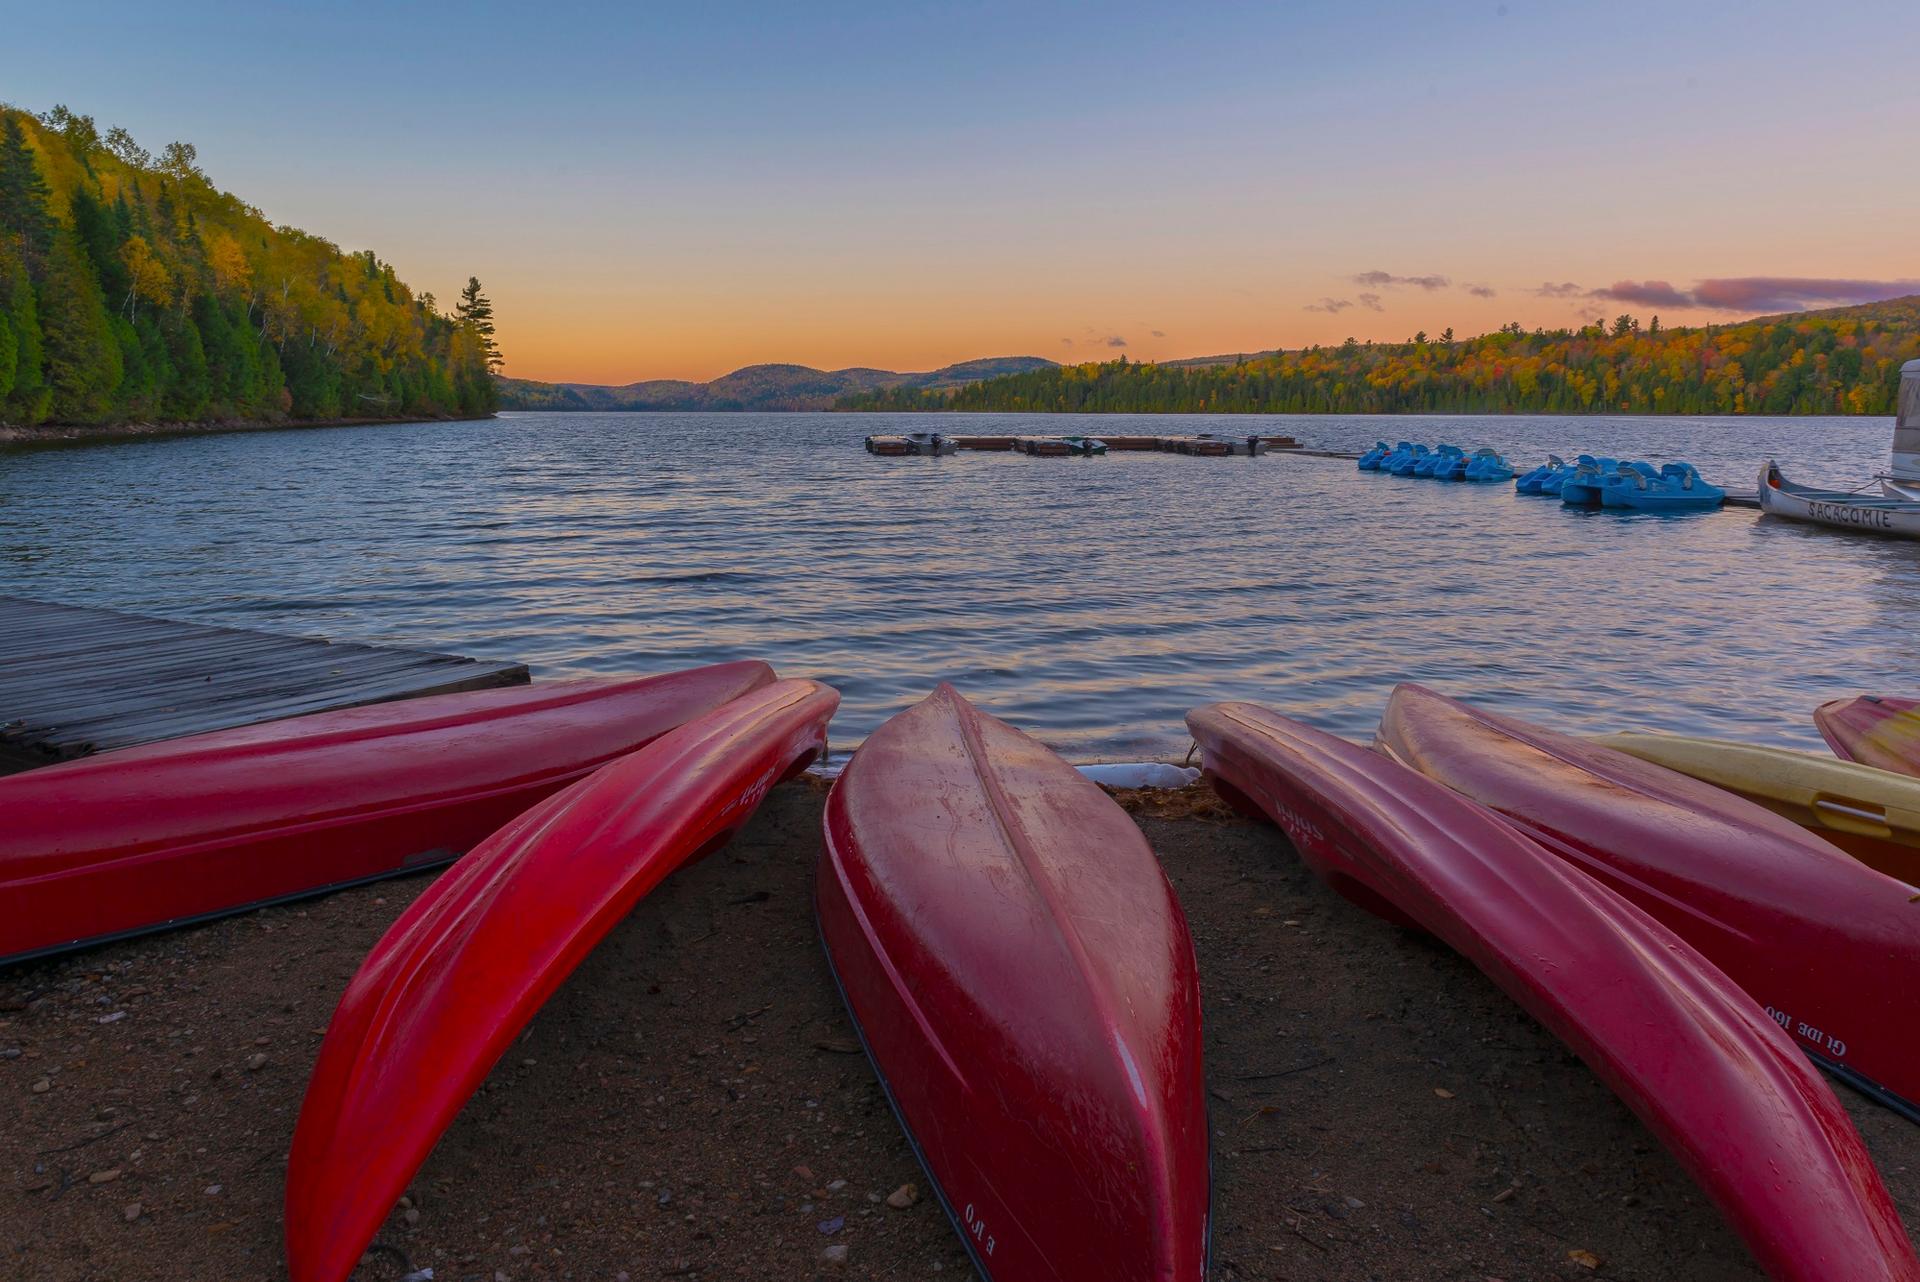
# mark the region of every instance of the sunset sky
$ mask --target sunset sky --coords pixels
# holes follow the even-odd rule
[[[510,375],[587,382],[711,377],[759,361],[922,369],[983,355],[1162,358],[1522,324],[1558,325],[1626,311],[1676,324],[1920,292],[1919,4],[1505,2],[1293,5],[809,4],[610,5],[123,4],[13,6],[0,41],[0,99],[38,111],[59,103],[129,129],[149,147],[185,138],[215,181],[283,221],[382,256],[410,283],[448,301],[471,272],[494,296]]]

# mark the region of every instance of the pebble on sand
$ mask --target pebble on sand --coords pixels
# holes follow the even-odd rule
[[[906,1209],[911,1207],[919,1201],[919,1193],[916,1186],[910,1182],[898,1188],[886,1198],[887,1205],[896,1209]]]
[[[843,1265],[847,1262],[849,1249],[846,1244],[835,1244],[827,1247],[822,1251],[821,1258],[824,1262],[833,1265]]]

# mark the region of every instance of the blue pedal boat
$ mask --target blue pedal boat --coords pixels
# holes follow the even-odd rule
[[[1426,445],[1414,444],[1407,453],[1394,460],[1389,467],[1383,469],[1396,476],[1410,476],[1421,461],[1432,456]]]
[[[1378,441],[1376,445],[1361,455],[1357,462],[1357,469],[1361,471],[1377,471],[1394,451],[1383,441]],[[1401,448],[1405,447],[1407,443],[1401,442]]]
[[[1480,447],[1466,463],[1462,475],[1463,480],[1474,483],[1498,483],[1513,479],[1516,470],[1496,451],[1489,447]]]
[[[1624,490],[1621,497],[1624,506],[1633,510],[1668,512],[1711,510],[1719,508],[1725,499],[1726,491],[1705,481],[1690,463],[1678,462],[1664,464],[1657,475],[1650,478],[1636,474],[1630,487]]]
[[[1601,487],[1605,477],[1617,469],[1617,460],[1583,454],[1578,456],[1572,471],[1564,479],[1559,491],[1562,503],[1574,506],[1599,506],[1601,499]]]
[[[1518,494],[1535,495],[1558,492],[1562,472],[1570,467],[1556,455],[1550,455],[1547,462],[1536,467],[1515,480],[1515,489]],[[1551,491],[1545,489],[1549,482],[1554,486]]]
[[[1600,500],[1602,508],[1623,509],[1630,506],[1626,501],[1626,494],[1642,483],[1658,481],[1661,475],[1652,465],[1642,460],[1618,462],[1615,470],[1602,478],[1600,490]]]
[[[1409,474],[1418,477],[1433,479],[1441,468],[1448,464],[1449,460],[1462,454],[1458,447],[1442,443],[1436,446],[1434,451],[1425,455],[1415,465]]]

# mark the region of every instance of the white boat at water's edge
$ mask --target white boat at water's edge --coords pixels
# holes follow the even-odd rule
[[[1844,529],[1920,539],[1920,359],[1906,361],[1901,370],[1889,471],[1875,475],[1882,493],[1867,493],[1864,487],[1851,491],[1822,490],[1788,481],[1771,458],[1761,468],[1758,486],[1759,505],[1766,514]]]
[[[1858,492],[1823,490],[1787,481],[1771,459],[1762,466],[1758,484],[1759,504],[1765,514],[1850,530],[1920,539],[1920,501],[1877,496]]]

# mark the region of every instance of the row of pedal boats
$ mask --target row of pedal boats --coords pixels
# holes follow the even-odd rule
[[[1578,739],[1405,684],[1393,691],[1371,746],[1349,743],[1254,702],[1213,703],[1187,714],[1206,781],[1231,803],[1278,826],[1310,869],[1357,905],[1454,948],[1576,1052],[1679,1159],[1776,1279],[1920,1279],[1920,1263],[1864,1143],[1819,1070],[1920,1121],[1920,703],[1870,696],[1823,706],[1815,717],[1836,758],[1657,735]],[[284,1210],[288,1268],[296,1282],[344,1282],[442,1132],[536,1011],[603,936],[669,873],[725,843],[777,784],[821,755],[838,694],[746,661],[652,677],[552,682],[328,713],[101,754],[0,780],[0,954],[9,964],[450,862],[373,948],[348,985],[326,1032],[291,1139]],[[1140,829],[1108,794],[1039,742],[942,686],[869,736],[835,780],[824,807],[815,909],[827,959],[880,1083],[980,1273],[997,1282],[1200,1282],[1208,1267],[1211,1185],[1199,970],[1182,907]]]
[[[1396,475],[1483,483],[1512,481],[1518,494],[1558,497],[1567,505],[1669,512],[1715,509],[1725,500],[1725,490],[1707,483],[1690,462],[1669,462],[1657,467],[1645,460],[1620,460],[1581,454],[1572,463],[1550,454],[1548,461],[1521,475],[1494,449],[1483,446],[1469,455],[1462,448],[1442,443],[1430,450],[1421,444],[1403,441],[1390,448],[1383,440],[1359,457],[1358,469]]]

